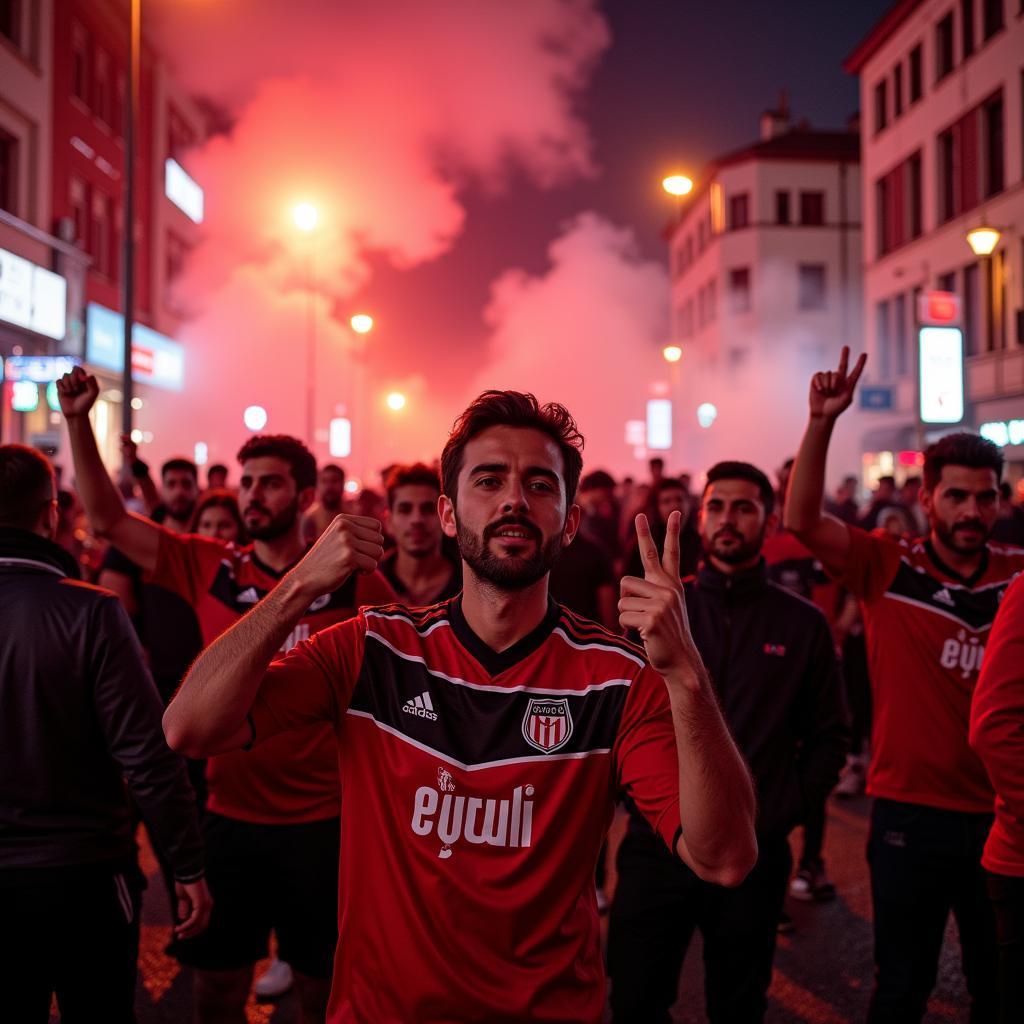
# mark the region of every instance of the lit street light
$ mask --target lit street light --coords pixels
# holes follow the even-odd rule
[[[662,182],[662,187],[667,193],[680,198],[690,193],[694,186],[693,180],[687,176],[678,174],[665,177]]]
[[[350,319],[350,327],[358,334],[367,334],[374,326],[373,316],[363,313],[353,315]]]
[[[393,411],[400,411],[406,406],[406,396],[400,392],[392,392],[387,395],[386,402],[389,408]]]
[[[969,231],[966,237],[969,245],[976,256],[990,256],[998,243],[1002,233],[996,228],[983,224]]]
[[[679,362],[682,356],[682,349],[679,345],[673,344],[667,344],[662,350],[662,355],[666,362],[674,364]]]
[[[318,222],[318,212],[315,206],[308,202],[304,202],[296,205],[293,210],[293,219],[296,227],[300,230],[306,233],[312,232],[317,226]]]

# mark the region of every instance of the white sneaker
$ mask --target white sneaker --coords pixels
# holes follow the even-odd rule
[[[865,765],[861,763],[860,758],[848,757],[846,765],[841,771],[840,778],[834,790],[835,794],[840,797],[856,797],[862,795],[865,790]]]
[[[271,999],[279,997],[287,993],[293,986],[293,973],[289,964],[274,957],[266,972],[257,980],[254,987],[255,995],[262,999]]]

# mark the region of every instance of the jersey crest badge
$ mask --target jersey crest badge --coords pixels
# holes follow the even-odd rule
[[[522,724],[522,734],[529,745],[545,753],[551,753],[563,747],[571,737],[573,730],[573,723],[568,700],[564,699],[530,699]]]

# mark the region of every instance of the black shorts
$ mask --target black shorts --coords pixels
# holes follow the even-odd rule
[[[206,877],[214,903],[209,928],[198,937],[173,943],[170,951],[184,964],[205,970],[234,970],[249,966],[267,956],[270,931],[276,931],[279,957],[303,975],[319,979],[330,979],[337,937],[340,818],[290,825],[251,824],[207,811],[203,823],[206,852]]]

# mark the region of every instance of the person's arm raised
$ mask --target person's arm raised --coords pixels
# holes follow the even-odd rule
[[[849,533],[845,523],[823,512],[824,483],[828,448],[836,419],[851,404],[856,386],[867,359],[866,353],[860,355],[852,371],[848,373],[849,348],[844,345],[837,370],[817,373],[812,377],[809,398],[809,419],[790,477],[784,512],[784,526],[797,535],[833,575],[842,572],[849,547]]]
[[[338,515],[306,555],[263,600],[198,656],[162,719],[168,745],[187,756],[199,758],[243,747],[253,739],[247,718],[268,667],[290,633],[317,597],[337,590],[354,571],[373,572],[383,554],[381,525],[376,518]]]
[[[678,575],[681,516],[675,511],[669,517],[663,557],[659,558],[646,516],[638,515],[635,522],[645,579],[628,576],[621,580],[620,625],[639,630],[651,666],[663,677],[668,693],[678,760],[679,813],[682,832],[675,851],[702,880],[733,887],[744,880],[758,858],[754,827],[755,797],[750,775],[723,719],[707,673],[690,631],[683,587]]]
[[[151,572],[156,566],[161,528],[152,521],[129,512],[102,462],[88,415],[100,392],[96,377],[77,367],[56,382],[61,410],[66,420],[74,464],[76,485],[88,518],[96,533],[107,539],[146,572]]]

